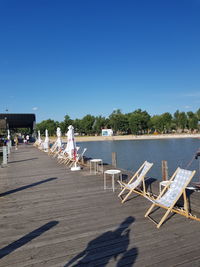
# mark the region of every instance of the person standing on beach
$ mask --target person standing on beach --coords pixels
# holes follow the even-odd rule
[[[28,145],[29,142],[29,135],[26,135],[26,141]]]
[[[19,149],[18,148],[18,137],[16,135],[14,139],[15,146],[15,150]]]

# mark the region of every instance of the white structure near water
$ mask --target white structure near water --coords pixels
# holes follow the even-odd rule
[[[102,136],[113,136],[113,130],[111,129],[102,129]]]

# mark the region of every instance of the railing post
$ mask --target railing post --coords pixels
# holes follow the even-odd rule
[[[163,160],[162,161],[162,180],[164,181],[168,180],[168,166],[167,161]]]
[[[116,152],[112,152],[112,166],[117,167],[117,157]]]
[[[12,148],[12,140],[9,140],[9,144],[11,150]]]
[[[3,160],[2,164],[5,165],[7,165],[7,146],[3,146]]]
[[[10,155],[10,141],[8,141],[7,144],[7,154]]]

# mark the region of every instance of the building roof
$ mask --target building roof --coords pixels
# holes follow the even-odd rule
[[[0,113],[0,120],[5,120],[8,128],[10,129],[17,128],[31,128],[33,130],[36,118],[35,114],[18,114],[4,113]]]

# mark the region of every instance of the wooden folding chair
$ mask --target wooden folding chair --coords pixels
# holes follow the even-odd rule
[[[129,181],[128,183],[123,183],[125,182],[118,181],[121,186],[122,190],[119,194],[118,197],[120,197],[122,201],[122,203],[124,203],[130,195],[134,192],[141,195],[147,195],[145,181],[145,177],[147,173],[151,168],[153,165],[153,163],[148,163],[150,162],[145,161],[142,165]],[[128,192],[124,198],[122,196],[127,189],[128,191]],[[142,189],[138,187],[141,185],[142,185]]]
[[[55,142],[49,150],[48,155],[53,155],[55,152],[57,148],[57,142]]]
[[[69,165],[73,160],[73,155],[68,154],[67,150],[66,149],[59,155],[58,159],[58,163],[61,164]],[[78,152],[80,148],[80,147],[77,146],[76,148],[76,152]]]
[[[72,167],[75,163],[80,165],[84,165],[83,162],[83,157],[85,153],[87,150],[87,148],[84,148],[82,152],[79,154],[77,154],[76,159],[76,161],[74,158],[70,158],[69,163],[68,161],[69,167]]]
[[[164,188],[156,199],[148,199],[153,203],[144,216],[147,217],[156,224],[158,229],[162,224],[163,224],[170,212],[174,212],[189,218],[200,221],[200,219],[193,215],[189,213],[188,202],[186,194],[186,188],[192,179],[195,174],[196,171],[192,171],[179,168],[177,168],[177,169],[169,181],[169,182]],[[158,223],[149,215],[154,212],[153,210],[156,206],[167,210],[164,215]],[[177,202],[182,195],[183,195],[184,205],[182,208],[175,206]]]

